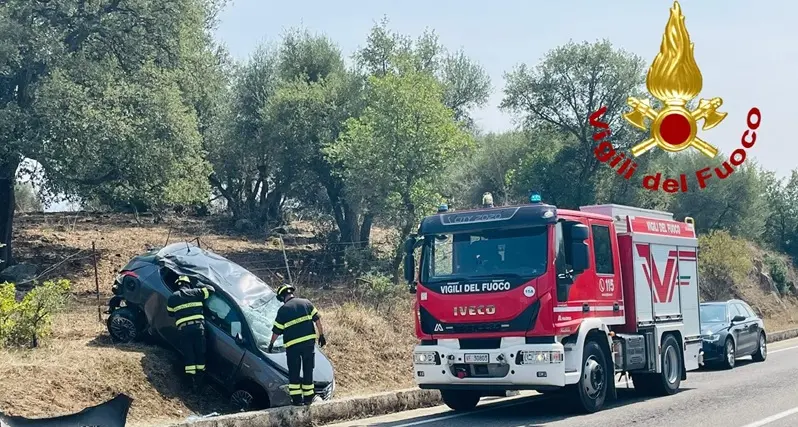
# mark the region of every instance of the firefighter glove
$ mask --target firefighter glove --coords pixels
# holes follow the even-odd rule
[[[271,344],[268,346],[267,353],[273,353],[273,344]]]
[[[326,344],[326,339],[323,333],[319,337],[319,345],[320,347],[324,347]]]

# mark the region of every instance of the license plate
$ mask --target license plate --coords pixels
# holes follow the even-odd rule
[[[464,359],[465,363],[489,363],[489,354],[484,353],[480,353],[478,354],[465,354]]]

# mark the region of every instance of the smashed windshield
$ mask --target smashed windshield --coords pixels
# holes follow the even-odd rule
[[[257,347],[264,351],[267,350],[272,334],[272,327],[278,311],[282,304],[276,298],[276,294],[272,293],[255,300],[248,305],[242,307],[242,311],[251,329],[256,341]],[[273,346],[278,347],[282,347],[284,342],[281,334]]]
[[[489,230],[467,233],[447,234],[428,237],[424,249],[425,265],[422,270],[422,281],[452,280],[469,277],[506,274],[532,278],[543,274],[546,270],[548,258],[548,229],[545,225],[520,229],[504,230]]]
[[[721,323],[726,322],[727,315],[726,314],[726,304],[710,304],[706,305],[700,305],[700,320],[702,324],[711,323]]]

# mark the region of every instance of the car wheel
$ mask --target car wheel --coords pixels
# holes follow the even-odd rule
[[[481,393],[480,392],[465,390],[441,390],[441,396],[444,403],[454,411],[469,411],[474,409],[477,405],[481,397]]]
[[[250,386],[242,387],[233,392],[230,397],[230,404],[234,409],[235,411],[242,412],[264,409],[268,407],[267,399],[264,398],[264,392],[256,389],[256,387]]]
[[[759,340],[759,344],[756,352],[752,355],[752,359],[757,362],[762,362],[766,360],[767,356],[767,346],[766,337],[764,333],[760,333]]]
[[[139,314],[129,307],[122,307],[113,311],[107,320],[107,327],[110,335],[113,341],[121,343],[128,343],[136,340],[140,337],[141,333]]]
[[[591,339],[586,342],[584,348],[583,353],[582,374],[580,380],[577,384],[571,386],[571,392],[578,400],[582,404],[578,407],[582,412],[591,413],[599,411],[604,405],[609,385],[608,383],[607,362],[606,356],[604,352],[597,342]]]
[[[724,358],[721,364],[722,368],[726,369],[730,369],[734,368],[736,362],[736,358],[734,342],[731,338],[727,338],[724,345]]]

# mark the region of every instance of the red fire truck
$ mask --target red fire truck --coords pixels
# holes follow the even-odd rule
[[[615,374],[629,373],[637,392],[656,395],[674,394],[687,373],[702,364],[697,267],[697,240],[692,220],[675,221],[670,213],[617,205],[583,206],[578,211],[557,209],[533,195],[528,205],[453,212],[445,210],[423,219],[417,232],[405,243],[405,276],[416,299],[416,334],[420,341],[413,353],[415,380],[421,389],[440,389],[444,402],[453,410],[471,410],[482,396],[501,394],[509,390],[567,391],[582,412],[600,411],[607,399],[616,397]],[[415,253],[421,254],[417,276]]]

